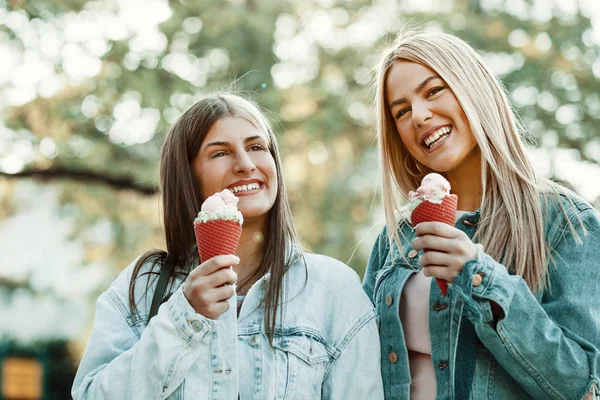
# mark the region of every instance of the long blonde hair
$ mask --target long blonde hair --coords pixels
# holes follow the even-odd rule
[[[566,192],[564,188],[546,179],[537,176],[526,154],[523,140],[530,137],[516,117],[509,103],[503,85],[474,49],[461,39],[446,33],[404,31],[400,33],[396,40],[384,54],[377,73],[376,90],[377,127],[382,179],[382,192],[389,238],[402,246],[397,230],[401,200],[411,190],[415,190],[428,170],[414,160],[402,142],[398,133],[385,96],[385,86],[389,70],[397,60],[406,60],[429,67],[437,73],[454,93],[466,115],[482,156],[481,175],[482,184],[481,217],[476,230],[474,240],[482,244],[487,254],[500,261],[510,270],[523,277],[532,290],[543,289],[546,285],[549,254],[544,232],[541,193],[545,192],[554,195]]]

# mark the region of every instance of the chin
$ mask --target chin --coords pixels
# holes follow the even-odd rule
[[[256,218],[264,218],[268,214],[269,210],[262,207],[243,207],[245,208],[240,208],[239,210],[242,214],[245,220],[248,220]]]
[[[448,163],[435,163],[433,164],[425,165],[427,168],[436,173],[440,173],[441,174],[449,171],[452,170]]]
[[[443,173],[454,170],[459,164],[453,156],[452,158],[444,157],[444,159],[439,159],[424,165],[430,169],[438,173]]]

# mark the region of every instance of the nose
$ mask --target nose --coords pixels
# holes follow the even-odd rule
[[[246,151],[242,151],[237,154],[235,161],[235,166],[234,166],[236,173],[243,175],[248,175],[255,171],[256,167],[254,162],[250,156]]]
[[[412,105],[412,115],[413,123],[415,127],[420,128],[429,120],[432,118],[432,113],[428,106],[427,102],[419,102]]]

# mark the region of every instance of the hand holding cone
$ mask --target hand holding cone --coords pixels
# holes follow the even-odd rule
[[[458,200],[458,196],[454,194],[449,193],[450,187],[449,183],[440,174],[428,174],[423,180],[420,188],[415,192],[409,194],[412,202],[418,203],[411,213],[411,224],[415,226],[422,222],[443,222],[454,227]],[[447,281],[437,277],[436,280],[443,296],[447,296],[448,285]],[[442,193],[441,202],[438,202],[440,193]],[[428,197],[432,197],[434,201],[430,201]]]

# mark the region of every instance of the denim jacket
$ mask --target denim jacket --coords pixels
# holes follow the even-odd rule
[[[545,216],[545,236],[554,256],[549,271],[550,289],[533,293],[522,278],[509,272],[507,268],[482,251],[477,258],[467,262],[450,287],[447,297],[442,296],[436,282],[432,280],[429,302],[429,326],[438,399],[580,399],[589,392],[597,394],[600,372],[600,221],[597,212],[580,198],[572,196],[573,205],[561,196],[568,218],[575,226],[583,242],[577,244],[557,200],[550,201]],[[369,261],[363,287],[375,305],[381,324],[380,330],[382,372],[386,399],[409,399],[411,381],[409,359],[399,312],[402,289],[409,277],[421,269],[416,252],[411,252],[411,242],[415,235],[413,229],[404,221],[398,227],[408,240],[399,250],[395,244],[390,247],[385,228],[378,238]],[[477,211],[460,216],[455,226],[472,238],[481,213]],[[503,311],[503,318],[494,324],[490,301],[497,303]],[[581,217],[588,234],[583,235],[576,216]],[[473,274],[482,276],[481,284],[473,285]]]
[[[144,274],[151,266],[145,266],[135,287],[135,297],[141,317],[132,317],[128,301],[128,289],[133,266],[128,267],[98,299],[92,334],[73,385],[72,394],[74,399],[221,399],[229,400],[244,399],[383,399],[383,389],[380,372],[380,351],[375,310],[362,289],[357,274],[341,262],[317,254],[303,254],[290,268],[284,278],[285,284],[272,348],[269,343],[263,323],[264,308],[259,305],[264,295],[265,276],[251,287],[237,317],[235,296],[230,299],[230,309],[215,321],[196,313],[186,300],[179,281],[172,296],[160,306],[158,314],[146,324],[157,276]],[[149,283],[148,295],[143,295]]]

